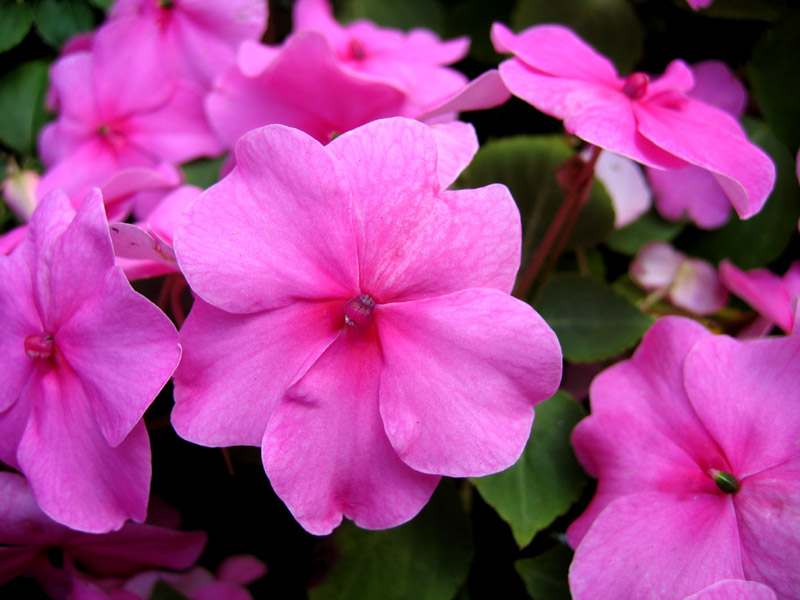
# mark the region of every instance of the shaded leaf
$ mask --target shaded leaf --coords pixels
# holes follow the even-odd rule
[[[44,97],[48,83],[48,67],[46,61],[33,61],[24,64],[5,75],[0,81],[0,113],[3,117],[0,121],[0,141],[20,154],[33,153],[39,129],[47,118],[44,106]]]
[[[33,6],[28,2],[22,2],[6,0],[0,3],[0,52],[4,52],[14,47],[24,39],[30,29],[33,19]]]
[[[748,119],[745,123],[751,140],[768,153],[776,164],[777,176],[775,188],[761,212],[747,220],[742,221],[735,216],[722,228],[702,234],[688,244],[687,251],[690,255],[700,256],[715,263],[727,257],[742,269],[750,269],[766,266],[780,256],[797,230],[797,224],[800,217],[800,189],[795,171],[795,159],[765,124]]]
[[[595,280],[572,274],[553,275],[541,289],[535,307],[555,332],[561,344],[564,357],[573,361],[590,361],[610,357],[634,345],[652,323],[652,319],[606,285]]]
[[[35,16],[35,26],[41,38],[52,47],[59,49],[71,36],[93,29],[95,24],[94,15],[89,5],[83,0],[39,0],[36,5]]]
[[[472,480],[483,498],[510,526],[515,540],[520,547],[528,545],[536,534],[566,512],[579,497],[588,480],[574,456],[570,442],[570,435],[573,428],[585,415],[583,408],[565,392],[558,392],[555,396],[536,406],[534,423],[531,436],[523,453],[518,462],[503,472]]]
[[[334,538],[340,554],[339,560],[320,585],[309,590],[310,600],[358,599],[363,600],[399,600],[404,599],[449,600],[454,597],[459,586],[466,578],[472,553],[472,541],[470,524],[464,512],[455,488],[457,482],[448,480],[441,483],[428,505],[410,522],[392,529],[381,531],[361,530],[349,522],[340,527]]]
[[[514,564],[515,568],[525,584],[526,589],[532,600],[571,600],[568,582],[568,573],[573,554],[572,550],[568,546],[561,544],[535,557],[517,560]]]
[[[466,0],[447,7],[447,12],[445,16],[443,34],[448,38],[467,35],[471,38],[470,56],[486,64],[494,66],[507,57],[499,55],[494,49],[490,36],[491,23],[496,22],[508,22],[515,0],[494,0],[490,2],[483,0]]]
[[[632,70],[642,53],[644,32],[629,0],[560,0],[556,2],[549,0],[519,0],[516,8],[512,15],[511,25],[514,30],[519,32],[533,25],[547,23],[558,23],[568,26],[598,51],[613,61],[620,72],[624,74]]]
[[[406,0],[402,2],[385,2],[385,0],[344,0],[337,11],[337,17],[342,22],[349,22],[360,19],[371,20],[380,26],[408,30],[415,28],[426,28],[439,32],[443,21],[443,14],[440,4],[435,0]]]
[[[221,179],[220,172],[222,166],[228,155],[224,155],[213,159],[201,158],[182,165],[182,169],[185,177],[185,184],[190,185],[194,185],[202,189],[206,189]]]
[[[561,136],[517,136],[489,142],[483,145],[471,163],[456,183],[457,187],[474,188],[496,183],[502,183],[508,186],[520,209],[525,238],[525,246],[523,250],[523,265],[533,249],[538,246],[564,198],[555,176],[555,169],[572,156],[573,152]],[[614,216],[612,203],[603,185],[595,181],[586,205],[582,208],[566,247],[589,246],[599,243],[613,230]]]
[[[700,11],[702,15],[718,18],[771,21],[777,20],[781,13],[781,9],[784,5],[784,0],[716,0],[711,5]]]
[[[148,600],[189,600],[188,597],[174,589],[163,580],[158,580],[155,585],[151,594]]]
[[[107,11],[111,6],[114,2],[114,0],[88,0],[92,5],[102,10]]]
[[[671,241],[680,233],[684,226],[680,223],[670,223],[651,211],[645,214],[635,221],[613,232],[606,241],[607,245],[614,251],[630,256],[634,256],[644,244],[650,241]]]

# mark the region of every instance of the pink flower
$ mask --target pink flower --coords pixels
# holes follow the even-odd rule
[[[572,440],[579,460],[598,481],[597,491],[587,510],[567,529],[568,541],[577,549],[570,572],[570,586],[575,600],[594,598],[636,598],[640,600],[687,597],[724,580],[749,580],[769,586],[780,600],[795,599],[800,586],[800,497],[800,404],[796,403],[800,374],[800,336],[742,341],[712,334],[694,321],[669,316],[658,321],[645,336],[634,356],[602,372],[590,387],[592,414],[575,428]],[[721,597],[708,589],[696,598]],[[742,585],[724,584],[742,592]]]
[[[161,60],[157,68],[164,69],[171,65],[176,76],[196,82],[205,88],[209,88],[214,79],[233,62],[238,44],[245,40],[259,40],[267,27],[267,2],[260,0],[188,0],[117,0],[110,11],[109,20],[121,26],[126,44],[152,45],[154,52]]]
[[[747,302],[761,315],[773,323],[777,324],[784,332],[789,333],[794,329],[797,299],[800,295],[800,261],[794,261],[783,277],[765,269],[755,269],[745,273],[729,261],[723,261],[720,265],[720,274],[723,284],[733,293]]]
[[[19,576],[35,579],[52,598],[68,597],[74,579],[69,567],[78,562],[85,571],[95,577],[130,577],[144,570],[153,568],[184,569],[195,563],[206,543],[206,534],[202,532],[183,532],[151,524],[126,523],[119,531],[102,534],[91,534],[71,530],[53,521],[40,510],[28,484],[21,475],[0,471],[0,582],[1,586]],[[64,569],[53,567],[47,555],[57,548],[62,554],[65,565]]]
[[[408,32],[379,27],[370,21],[360,20],[343,27],[334,18],[329,0],[298,0],[293,7],[293,32],[314,31],[322,34],[343,66],[349,71],[371,80],[386,83],[402,91],[417,113],[463,88],[467,78],[458,71],[445,67],[465,57],[469,47],[469,38],[463,37],[443,42],[433,32],[423,29],[414,29]]]
[[[691,71],[683,61],[673,61],[662,76],[652,80],[643,73],[634,73],[626,78],[619,77],[611,62],[597,53],[567,28],[556,25],[534,26],[517,35],[497,22],[492,29],[492,38],[498,51],[516,55],[499,66],[500,74],[511,92],[547,114],[563,120],[566,130],[597,146],[628,157],[643,164],[662,169],[678,169],[691,164],[710,172],[718,182],[741,217],[746,218],[755,214],[761,209],[774,184],[775,172],[773,163],[765,153],[750,143],[738,122],[725,112],[687,96],[694,84]]]
[[[56,192],[45,198],[35,210],[24,242],[9,256],[0,259],[0,378],[4,382],[0,395],[0,459],[26,475],[39,505],[51,518],[76,530],[102,532],[119,528],[126,519],[145,520],[151,470],[149,439],[141,416],[174,371],[181,354],[175,327],[158,308],[132,290],[121,270],[116,267],[101,196],[96,191],[88,196],[77,213],[64,193]]]
[[[714,0],[687,0],[687,3],[696,11],[702,8],[706,8],[712,4]]]
[[[441,476],[478,476],[502,470],[517,460],[529,436],[534,404],[552,395],[561,377],[561,354],[555,334],[530,306],[509,296],[519,264],[521,239],[519,213],[506,187],[497,184],[476,190],[444,191],[454,174],[437,172],[437,137],[431,128],[417,121],[396,118],[377,121],[343,134],[325,146],[299,131],[275,124],[250,132],[236,144],[237,169],[188,207],[174,239],[179,265],[198,298],[181,332],[187,354],[176,375],[173,424],[181,437],[209,446],[261,445],[264,467],[273,487],[305,529],[316,534],[330,533],[346,516],[367,529],[393,527],[413,517],[427,501]]]
[[[709,229],[719,227],[729,220],[731,205],[726,192],[711,172],[697,166],[690,165],[677,170],[665,170],[647,167],[647,175],[653,188],[657,208],[660,214],[670,220],[678,220],[685,216],[701,227]],[[690,66],[696,85],[686,94],[695,99],[725,111],[737,120],[743,113],[747,99],[745,88],[725,64],[719,61],[709,60]]]
[[[202,156],[211,156],[221,153],[223,149],[212,133],[206,121],[202,106],[204,92],[197,84],[172,77],[167,69],[162,69],[158,48],[142,39],[140,44],[124,43],[125,23],[112,21],[97,32],[91,52],[76,52],[59,59],[51,70],[52,86],[56,89],[61,111],[57,120],[43,129],[38,143],[42,157],[48,167],[36,192],[40,198],[54,189],[63,189],[71,196],[82,195],[91,187],[101,185],[122,170],[133,167],[158,168],[163,162],[178,163]]]
[[[728,298],[727,290],[722,284],[715,268],[709,263],[701,259],[688,257],[665,242],[654,241],[644,244],[630,265],[630,276],[635,283],[649,292],[668,298],[673,305],[699,315],[712,314],[724,306]]]

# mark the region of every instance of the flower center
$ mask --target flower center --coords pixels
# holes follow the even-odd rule
[[[649,78],[645,73],[635,72],[627,77],[623,88],[623,92],[632,99],[638,99],[644,96],[647,90]]]
[[[27,356],[34,359],[41,359],[48,358],[52,355],[53,349],[53,338],[51,334],[43,332],[36,334],[32,334],[26,337],[24,341],[24,349]]]
[[[707,471],[707,473],[714,481],[719,488],[721,490],[726,493],[732,494],[737,492],[740,487],[738,480],[732,474],[712,468]]]
[[[360,40],[354,38],[349,41],[348,51],[350,59],[357,61],[360,61],[366,58],[366,51],[363,45]]]
[[[346,301],[344,308],[345,316],[345,323],[350,326],[364,326],[370,323],[375,305],[375,301],[368,294],[361,294],[357,297]]]
[[[158,3],[158,7],[166,9],[170,9],[174,7],[174,1],[172,0],[159,0]]]

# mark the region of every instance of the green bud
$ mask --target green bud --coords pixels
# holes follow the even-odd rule
[[[715,469],[710,469],[708,473],[719,488],[721,490],[726,493],[732,494],[737,492],[740,486],[738,480],[732,474]]]

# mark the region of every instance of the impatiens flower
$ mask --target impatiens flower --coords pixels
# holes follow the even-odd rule
[[[0,256],[0,381],[0,459],[25,474],[40,508],[53,519],[72,528],[92,533],[118,529],[126,519],[145,520],[151,471],[149,439],[141,416],[174,371],[180,356],[177,333],[171,322],[156,306],[132,290],[120,268],[116,267],[101,195],[94,190],[76,212],[66,195],[55,191],[36,207],[24,242],[9,256]]]
[[[800,465],[800,403],[796,402],[800,379],[800,336],[739,341],[723,335],[714,335],[694,321],[678,317],[662,318],[649,330],[633,357],[602,372],[591,385],[591,415],[576,426],[571,439],[580,462],[598,481],[596,494],[585,512],[568,528],[567,537],[576,551],[568,579],[574,600],[602,598],[636,598],[641,600],[735,598],[770,598],[762,588],[722,581],[747,580],[768,586],[779,600],[794,600],[800,588]],[[743,596],[750,586],[754,595]]]
[[[418,111],[454,93],[465,85],[466,77],[458,71],[445,67],[467,56],[470,40],[465,37],[442,42],[433,32],[423,29],[414,29],[409,32],[379,27],[367,20],[359,20],[343,27],[334,18],[329,0],[298,0],[293,7],[294,32],[315,31],[323,35],[342,65],[352,72],[368,79],[387,83],[402,91],[412,105],[416,106]]]
[[[690,165],[680,169],[667,171],[651,167],[647,167],[647,176],[653,188],[657,208],[660,214],[671,221],[687,217],[701,227],[709,229],[719,227],[730,219],[731,205],[726,192],[711,172],[695,165]],[[742,84],[725,64],[719,61],[709,60],[690,66],[695,83],[687,95],[695,99],[725,111],[737,120],[743,113],[748,98]]]
[[[783,277],[765,269],[756,269],[744,272],[729,261],[723,261],[720,265],[720,274],[722,282],[732,293],[746,301],[761,315],[771,322],[776,324],[786,333],[793,331],[795,323],[797,298],[800,298],[800,261],[794,261]]]
[[[0,585],[4,585],[16,577],[26,577],[36,580],[51,598],[69,598],[76,580],[71,565],[79,563],[84,573],[96,577],[131,577],[147,569],[159,568],[181,570],[193,565],[206,545],[206,534],[202,532],[184,532],[152,524],[127,523],[118,531],[102,534],[91,534],[71,530],[53,521],[40,510],[26,481],[21,475],[0,471]],[[50,559],[55,553],[63,566],[54,566]]]
[[[742,218],[750,217],[761,209],[774,184],[775,168],[769,156],[749,142],[739,123],[726,112],[687,96],[694,84],[691,69],[680,60],[672,61],[662,76],[652,80],[644,73],[634,73],[625,78],[619,77],[611,62],[597,53],[570,30],[558,25],[534,26],[517,35],[496,22],[491,31],[496,50],[515,55],[500,65],[500,74],[511,92],[547,114],[563,120],[566,130],[594,145],[628,157],[645,165],[662,169],[678,169],[692,164],[711,173]]]
[[[43,161],[48,167],[36,193],[40,198],[54,189],[62,189],[72,196],[85,193],[90,187],[103,185],[110,177],[127,168],[142,167],[156,168],[164,162],[179,163],[203,156],[215,156],[224,150],[211,132],[203,111],[204,90],[189,80],[178,80],[159,67],[161,58],[153,45],[124,44],[124,22],[113,22],[106,25],[96,34],[91,52],[76,52],[59,59],[51,70],[51,83],[56,90],[61,111],[57,120],[43,129],[39,139],[39,146]]]
[[[701,259],[688,257],[665,242],[654,241],[646,244],[641,248],[632,262],[629,269],[631,278],[637,285],[659,297],[665,297],[674,305],[698,315],[712,314],[724,306],[727,301],[728,295],[714,266]]]
[[[237,169],[190,205],[174,237],[179,265],[198,298],[181,332],[187,354],[176,374],[173,424],[181,437],[207,446],[261,445],[264,468],[274,488],[303,527],[314,534],[327,534],[346,517],[371,530],[392,527],[412,518],[427,501],[441,476],[478,476],[503,470],[517,460],[530,434],[534,404],[549,397],[557,388],[561,372],[561,353],[555,334],[530,306],[510,296],[520,258],[521,237],[519,213],[506,187],[499,185],[455,191],[444,190],[455,174],[437,172],[437,137],[431,128],[417,121],[396,118],[377,121],[341,135],[325,146],[299,131],[275,124],[247,133],[236,146]]]

